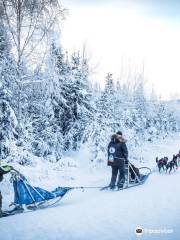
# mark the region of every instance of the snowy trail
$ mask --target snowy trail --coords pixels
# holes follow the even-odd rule
[[[109,240],[159,239],[168,240],[180,240],[180,189],[179,185],[180,175],[180,168],[178,171],[169,176],[168,174],[159,174],[157,171],[152,174],[144,185],[118,192],[104,191],[100,191],[96,189],[82,191],[80,190],[74,190],[64,197],[62,201],[58,206],[25,214],[18,215],[7,218],[0,219],[1,240],[33,240],[37,239],[50,240],[88,240],[92,239]],[[103,179],[108,179],[110,168],[105,170],[99,169],[88,170],[81,174],[82,168],[79,173],[80,177],[77,182],[83,181],[85,185],[102,185],[106,184]],[[160,153],[162,149],[167,150],[167,154],[171,154],[179,149],[179,136],[175,140],[168,139],[163,141],[156,146],[151,146],[155,155]],[[173,230],[173,233],[165,234],[145,234],[140,237],[136,236],[134,231],[139,225],[144,229],[162,229]]]

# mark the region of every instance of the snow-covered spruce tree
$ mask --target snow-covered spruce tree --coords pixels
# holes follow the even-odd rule
[[[135,121],[136,129],[136,134],[140,135],[138,136],[142,138],[143,138],[146,124],[147,103],[145,93],[145,84],[143,74],[139,74],[136,76],[134,90],[133,96],[134,95],[134,102],[133,119],[134,123]]]
[[[16,93],[17,89],[17,84],[16,80],[17,76],[17,70],[16,72],[15,62],[12,54],[11,53],[11,46],[9,38],[7,32],[6,28],[1,20],[0,21],[0,81],[2,86],[12,93],[13,93],[13,97],[11,99],[11,104],[13,108],[16,108],[17,101],[16,103],[17,97]]]
[[[168,119],[167,128],[169,131],[176,132],[178,131],[178,120],[176,120],[176,118],[173,112],[170,112],[168,115]]]
[[[93,112],[92,101],[92,97],[89,90],[89,82],[88,78],[89,74],[88,69],[88,64],[85,58],[83,58],[78,54],[74,54],[69,62],[67,51],[65,55],[61,46],[57,46],[54,40],[51,45],[50,52],[47,63],[46,76],[46,105],[49,107],[46,107],[46,116],[49,116],[48,119],[49,124],[53,130],[54,138],[51,139],[57,139],[57,143],[53,142],[53,146],[58,146],[56,149],[55,154],[58,152],[57,149],[61,149],[61,153],[71,149],[76,150],[81,144],[83,142],[87,141],[89,131],[87,129],[88,124],[92,121]],[[44,134],[47,132],[44,130]]]
[[[9,91],[1,86],[0,87],[0,158],[6,158],[10,153],[13,147],[15,140],[17,140],[18,136],[16,131],[17,121],[16,117],[12,108],[11,107],[10,102],[10,98],[13,96],[8,92]]]
[[[100,108],[103,115],[107,120],[108,118],[108,123],[112,123],[112,121],[114,118],[114,105],[115,101],[114,100],[115,86],[113,78],[111,73],[108,73],[105,80],[105,88],[103,92],[102,91],[102,96],[100,100],[101,101]]]
[[[0,30],[0,158],[6,158],[10,153],[13,147],[13,143],[17,140],[18,136],[16,130],[17,124],[17,120],[13,109],[13,105],[15,105],[14,96],[13,94],[16,86],[15,82],[16,72],[14,68],[14,64],[13,59],[10,54],[10,45],[6,29],[1,21]]]
[[[105,88],[101,93],[99,97],[96,102],[96,113],[95,118],[94,125],[92,128],[93,130],[92,137],[93,159],[95,159],[98,161],[104,157],[105,156],[101,156],[101,155],[106,153],[106,149],[109,139],[110,135],[120,127],[120,124],[115,115],[117,114],[117,108],[120,108],[120,106],[117,106],[116,103],[115,86],[113,78],[111,73],[108,73],[105,80]]]
[[[32,105],[30,111],[33,133],[32,150],[35,155],[40,156],[46,157],[50,156],[50,160],[55,159],[55,162],[61,158],[63,149],[62,129],[63,123],[62,114],[64,110],[65,103],[66,101],[63,96],[62,92],[63,88],[66,95],[68,89],[65,89],[64,88],[64,79],[68,70],[66,69],[66,65],[63,53],[61,47],[57,47],[54,40],[50,45],[49,53],[46,62],[46,67],[44,72],[40,78],[44,81],[40,81],[39,88],[36,95],[34,99],[36,103]],[[39,92],[39,96],[37,95]]]
[[[55,156],[56,160],[60,159],[64,151],[72,149],[77,149],[81,142],[86,141],[85,133],[86,127],[92,117],[91,96],[88,87],[88,63],[78,55],[73,55],[71,62],[68,59],[68,53],[64,54],[62,47],[57,45],[53,40],[50,47],[50,52],[46,62],[46,67],[44,75],[45,80],[44,91],[44,98],[45,106],[42,112],[43,116],[39,115],[36,120],[33,127],[35,135],[33,143],[33,151],[36,155],[40,154],[44,156],[48,155]],[[37,130],[41,128],[41,132]],[[44,153],[43,149],[47,149]]]
[[[53,91],[51,95],[55,120],[61,129],[61,133],[62,133],[64,137],[67,133],[69,131],[72,119],[71,114],[72,116],[71,103],[71,93],[72,83],[71,68],[68,60],[68,56],[66,54],[66,59],[61,46],[57,47],[54,42],[53,44],[52,42],[51,49],[51,60],[55,74],[55,78],[53,81],[53,85],[52,87]]]
[[[92,102],[92,95],[90,90],[89,81],[88,76],[89,78],[89,68],[87,59],[84,56],[82,57],[79,52],[73,54],[71,58],[71,85],[69,88],[69,94],[66,98],[69,106],[69,116],[68,123],[69,121],[68,128],[69,128],[68,133],[64,135],[65,139],[65,145],[66,149],[71,149],[75,150],[79,148],[80,144],[88,140],[88,132],[87,128],[91,123],[93,119],[94,114],[94,108]]]
[[[156,116],[154,124],[157,129],[158,135],[161,136],[166,137],[169,133],[177,130],[177,127],[175,117],[173,113],[168,109],[165,102],[161,100],[157,103],[156,109],[153,110],[156,112]]]

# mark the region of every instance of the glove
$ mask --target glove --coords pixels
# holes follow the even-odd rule
[[[0,167],[3,173],[4,174],[9,173],[12,169],[13,171],[13,167],[8,165],[4,165]]]

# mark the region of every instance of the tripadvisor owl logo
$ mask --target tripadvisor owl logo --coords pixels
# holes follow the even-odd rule
[[[140,236],[141,235],[143,234],[143,229],[140,227],[136,227],[135,231],[136,235]]]

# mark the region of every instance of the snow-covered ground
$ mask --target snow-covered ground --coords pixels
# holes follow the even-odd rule
[[[100,191],[97,189],[88,189],[84,191],[78,190],[74,190],[65,196],[59,204],[50,208],[0,219],[0,240],[37,240],[41,239],[46,240],[90,240],[94,239],[105,240],[120,240],[147,239],[180,240],[180,189],[179,185],[180,179],[180,169],[170,175],[163,173],[160,175],[155,167],[155,156],[161,157],[166,156],[171,157],[180,150],[180,135],[153,143],[145,143],[140,147],[136,149],[130,155],[136,157],[131,161],[135,162],[136,158],[140,157],[142,162],[137,164],[149,166],[154,170],[152,174],[144,185],[118,192],[106,191]],[[109,184],[110,174],[110,168],[106,167],[105,162],[97,166],[94,163],[91,167],[88,158],[89,154],[85,148],[80,153],[76,154],[73,159],[74,163],[71,167],[61,167],[57,164],[38,163],[35,168],[31,167],[21,167],[21,172],[28,176],[32,183],[50,189],[60,185],[67,186],[103,186]],[[136,236],[135,231],[135,227],[141,227],[147,232],[140,236]],[[11,189],[4,189],[8,186],[7,179],[1,188],[4,193],[9,193]],[[4,207],[6,207],[11,195],[4,199]],[[149,233],[153,231],[166,231],[166,233]],[[69,161],[72,163],[70,156]]]

